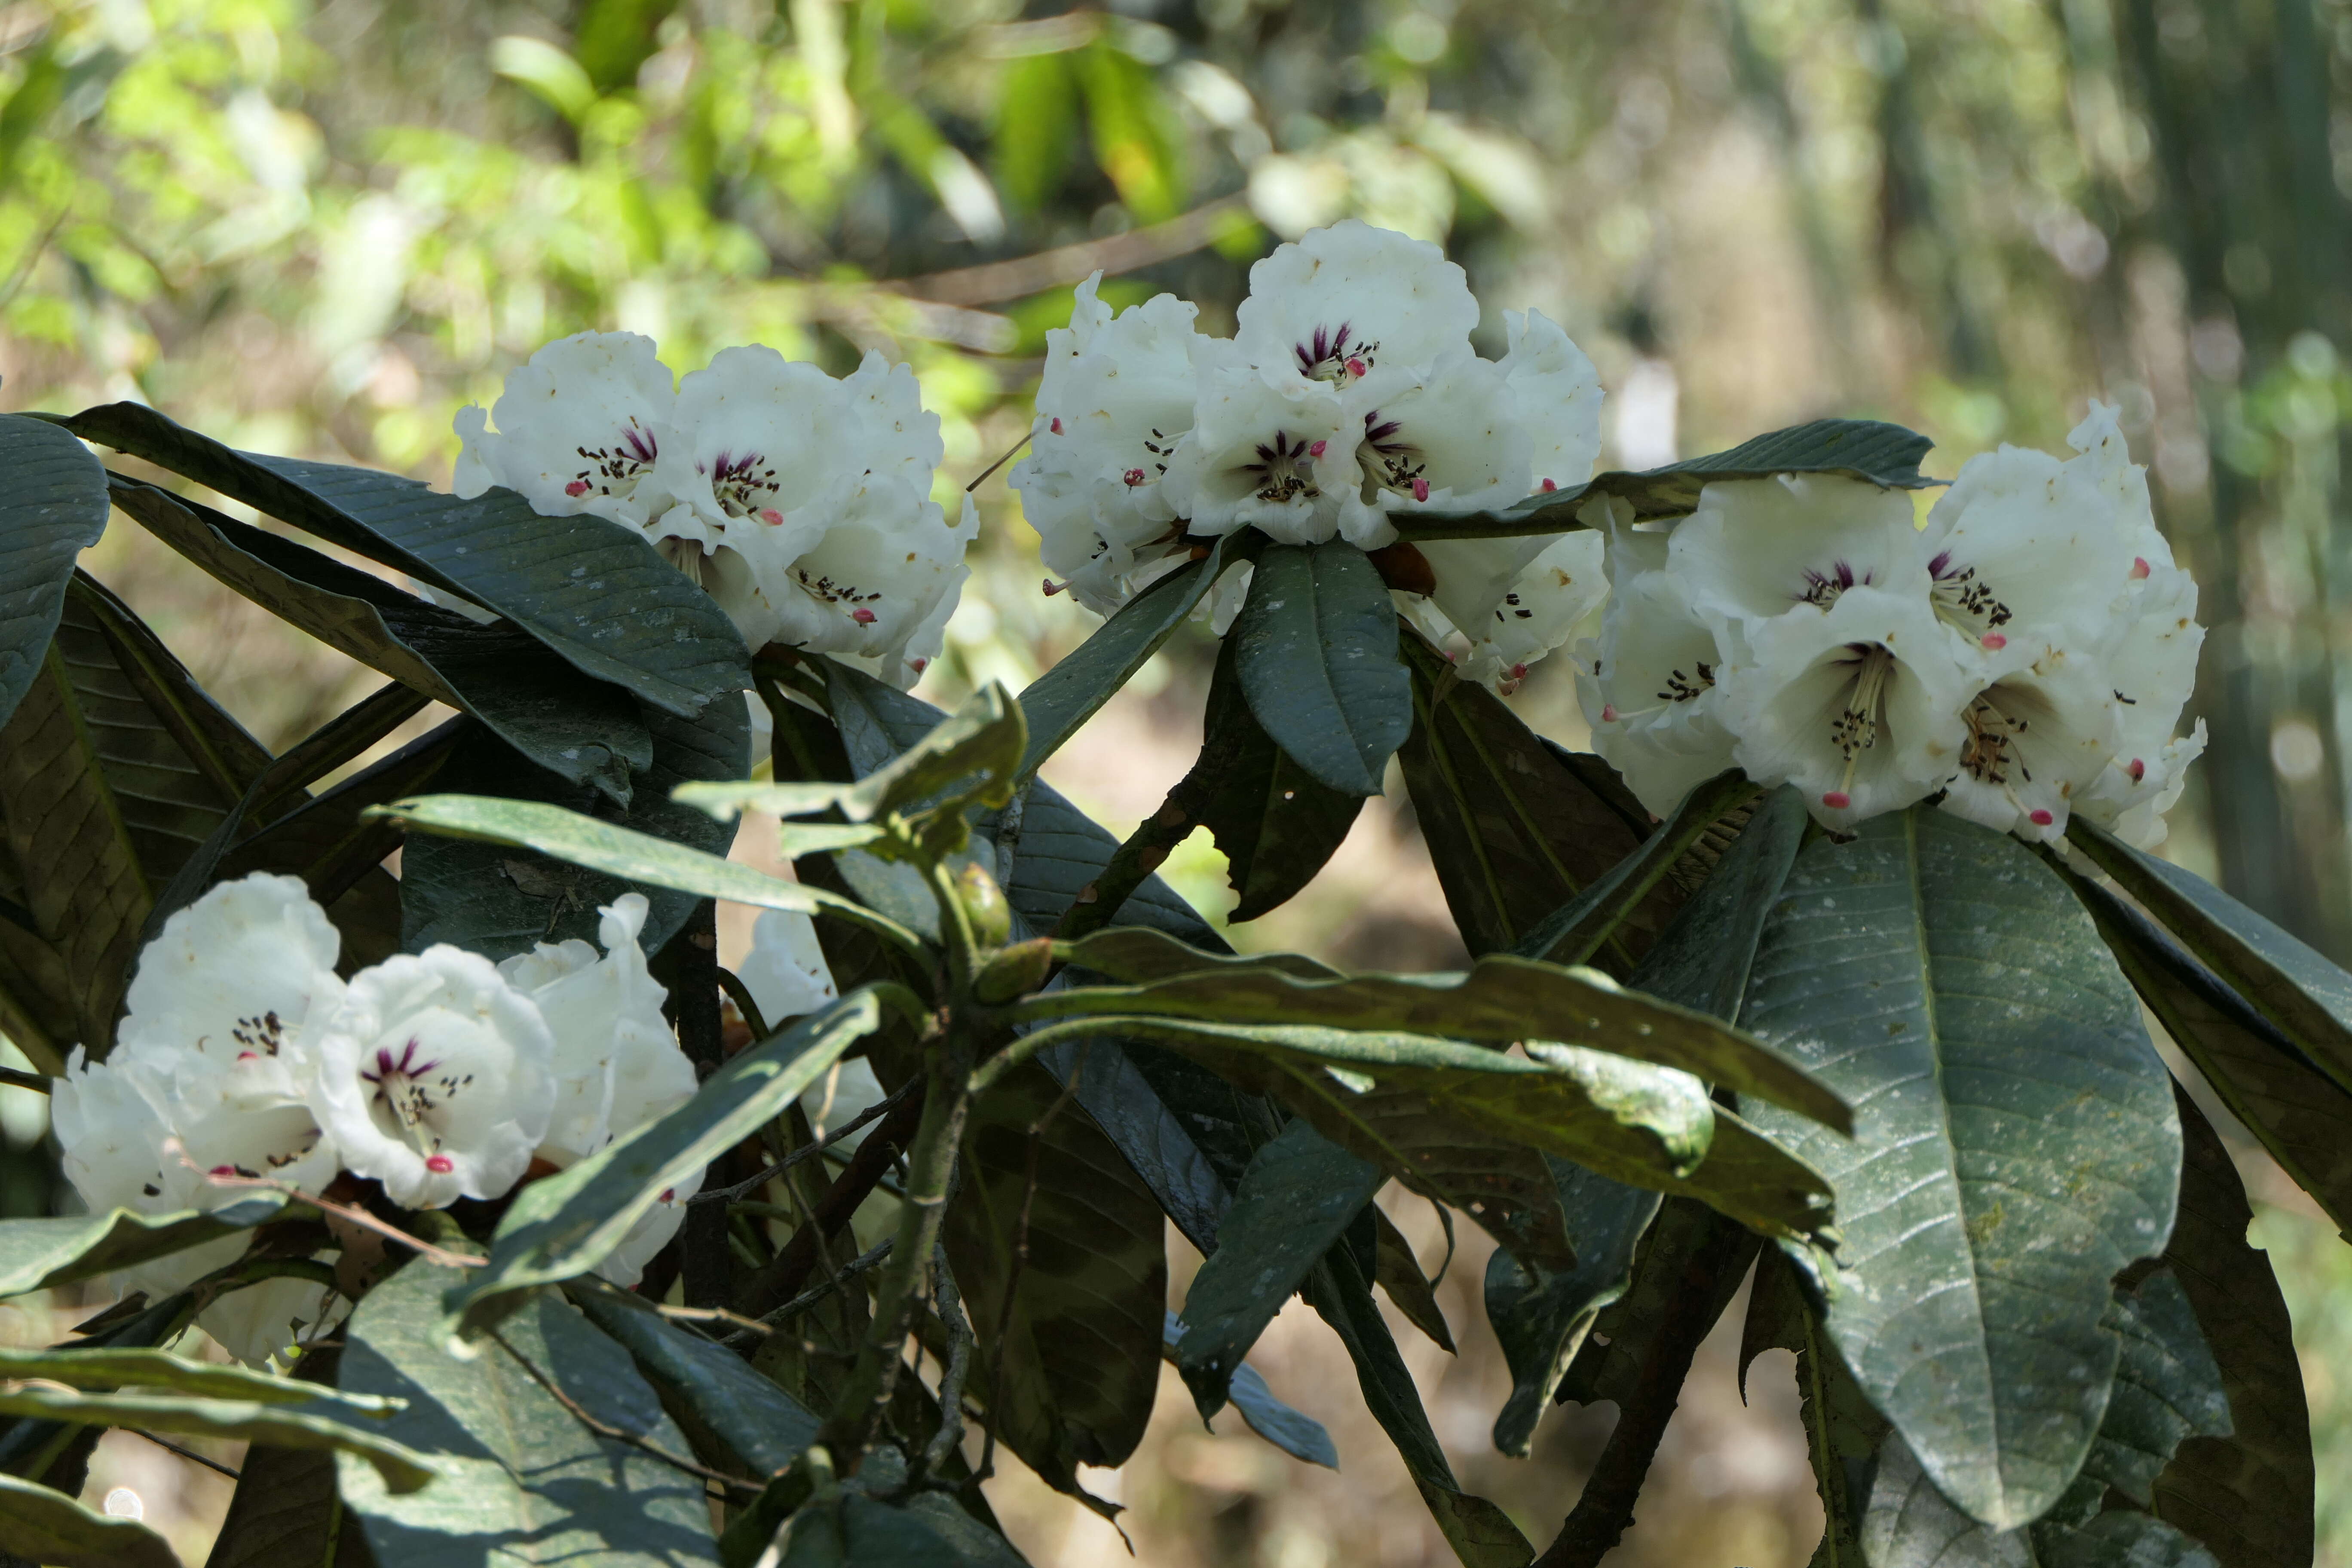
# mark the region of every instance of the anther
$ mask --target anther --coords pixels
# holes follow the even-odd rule
[[[2146,765],[2143,760],[2135,758],[2129,763],[2126,771],[2132,782],[2137,784],[2144,780]]]
[[[1056,435],[1063,435],[1063,427],[1061,420],[1056,416],[1050,421],[1050,433]]]
[[[1145,483],[1146,476],[1144,470],[1139,468],[1127,470],[1123,476],[1125,483],[1131,488],[1138,487]]]
[[[1053,596],[1066,590],[1069,585],[1067,583],[1056,584],[1049,577],[1043,580],[1043,591],[1045,596]]]
[[[1368,374],[1368,366],[1365,361],[1359,357],[1350,356],[1345,363],[1348,373],[1354,377],[1360,378]]]

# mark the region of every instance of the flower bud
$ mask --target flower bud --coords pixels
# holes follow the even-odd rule
[[[976,863],[968,863],[957,872],[955,882],[958,897],[975,940],[984,949],[1003,946],[1010,936],[1012,910],[1000,886],[987,870]]]
[[[1053,942],[1050,937],[1040,937],[999,950],[988,959],[974,980],[974,994],[982,1003],[999,1005],[1010,1002],[1038,988],[1051,969]]]

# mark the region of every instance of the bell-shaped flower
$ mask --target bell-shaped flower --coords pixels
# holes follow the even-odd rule
[[[2106,772],[2116,743],[2119,706],[2109,682],[2110,666],[2102,650],[2075,650],[2039,641],[2028,649],[2012,643],[1989,658],[1983,687],[1966,703],[1958,769],[1947,787],[1944,807],[1985,826],[2040,842],[2062,838],[2074,802]]]
[[[686,1215],[688,1201],[699,1191],[706,1173],[698,1170],[677,1185],[663,1191],[654,1207],[639,1219],[593,1272],[621,1289],[634,1288],[642,1278],[645,1268],[677,1233]]]
[[[1712,483],[1703,489],[1696,510],[1671,533],[1666,567],[1683,582],[1695,610],[1726,635],[1725,654],[1736,658],[1742,632],[1802,605],[1826,612],[1849,590],[1866,585],[1895,597],[1926,596],[1928,578],[1919,554],[1909,494],[1834,476],[1784,475],[1769,479]]]
[[[2203,752],[2207,738],[2201,719],[2186,737],[2175,734],[2180,714],[2192,690],[2205,628],[2196,623],[2197,585],[2186,571],[2151,563],[2131,584],[2124,628],[2107,668],[2117,707],[2114,747],[2105,769],[2074,804],[2084,816],[2141,848],[2153,848],[2167,837],[2163,816],[2178,800],[2185,785],[2185,771]]]
[[[536,1005],[552,1037],[553,1109],[537,1156],[559,1167],[567,1166],[608,1142],[616,1123],[637,1114],[649,1095],[671,1104],[693,1091],[696,1079],[662,1011],[667,990],[652,976],[637,939],[650,909],[643,894],[627,893],[599,911],[603,954],[583,940],[545,944],[499,963],[499,973]],[[676,1068],[657,1082],[654,1078],[673,1061]]]
[[[1967,732],[1963,716],[1969,696],[1981,689],[1980,671],[1961,662],[1967,647],[1937,617],[1924,593],[1902,594],[1858,583],[1841,589],[1824,610],[1805,605],[1745,626],[1746,657],[1732,663],[1723,680],[1722,719],[1736,739],[1732,760],[1760,785],[1797,785],[1816,820],[1834,831],[1846,831],[1866,818],[1914,804],[1943,787],[1958,770]]]
[[[772,1029],[782,1027],[786,1021],[814,1014],[830,1005],[838,996],[837,987],[816,935],[812,919],[804,913],[763,910],[753,923],[751,948],[736,969],[764,1020]]]
[[[1361,479],[1341,500],[1339,531],[1351,541],[1375,545],[1394,538],[1390,514],[1425,509],[1493,507],[1518,500],[1534,489],[1529,468],[1530,439],[1519,418],[1518,402],[1500,364],[1479,358],[1465,345],[1448,350],[1423,373],[1378,374],[1351,391],[1348,402],[1361,408],[1361,441],[1354,449]]]
[[[1044,565],[1089,609],[1107,616],[1136,590],[1136,574],[1170,553],[1185,531],[1162,490],[1169,458],[1192,427],[1199,381],[1193,364],[1195,306],[1166,293],[1116,315],[1097,299],[1098,272],[1078,288],[1069,327],[1050,330],[1029,454],[1012,468],[1008,482],[1021,493],[1024,513],[1039,533]]]
[[[640,529],[670,509],[675,498],[656,472],[661,455],[675,443],[675,383],[651,339],[627,332],[583,332],[546,344],[511,373],[488,415],[474,405],[459,410],[455,426],[463,444],[452,486],[460,498],[477,497],[495,484],[518,491],[543,516],[590,513]]]
[[[1196,347],[1199,398],[1192,437],[1171,456],[1163,486],[1167,501],[1198,535],[1225,534],[1254,525],[1279,543],[1313,545],[1339,535],[1369,548],[1391,542],[1395,534],[1381,512],[1353,504],[1343,525],[1342,504],[1359,502],[1358,447],[1365,433],[1361,409],[1328,382],[1307,378],[1287,364],[1260,365],[1229,341],[1202,339]]]
[[[352,1303],[332,1287],[308,1279],[283,1276],[268,1278],[215,1298],[198,1313],[195,1322],[227,1352],[247,1366],[289,1368],[304,1345],[328,1332],[351,1312]]]
[[[339,1005],[346,989],[334,972],[341,937],[299,879],[257,873],[214,887],[167,920],[161,933],[142,952],[127,998],[114,1062],[148,1095],[166,1127],[198,1170],[223,1175],[262,1176],[315,1192],[333,1178],[337,1150],[322,1134],[307,1100],[318,1024]]]
[[[312,1107],[353,1173],[380,1181],[394,1202],[408,1207],[443,1207],[458,1198],[500,1196],[520,1178],[546,1134],[554,1108],[553,1040],[538,1007],[485,958],[443,944],[418,955],[398,955],[357,975],[319,1038]]]
[[[1498,364],[1517,403],[1519,424],[1528,438],[1534,491],[1572,489],[1590,479],[1601,448],[1601,412],[1604,394],[1593,363],[1560,327],[1535,310],[1505,312],[1508,349]]]
[[[1599,638],[1579,645],[1579,696],[1597,752],[1617,770],[1645,808],[1663,819],[1693,787],[1730,767],[1734,738],[1721,721],[1720,655],[1715,632],[1692,606],[1684,583],[1666,571],[1667,535],[1633,530],[1631,507],[1617,500],[1607,536],[1605,562],[1612,586]]]
[[[1428,366],[1447,352],[1465,347],[1481,315],[1464,272],[1438,246],[1350,219],[1307,234],[1253,265],[1249,295],[1237,309],[1235,342],[1249,361],[1322,382],[1349,386],[1384,368],[1415,370]]]

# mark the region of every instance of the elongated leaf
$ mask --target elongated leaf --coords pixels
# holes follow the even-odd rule
[[[99,542],[110,515],[104,467],[70,434],[42,420],[0,414],[0,469],[8,475],[5,494],[0,492],[0,726],[4,726],[40,669],[79,552]]]
[[[1742,1399],[1747,1399],[1746,1378],[1755,1356],[1769,1347],[1794,1352],[1801,1417],[1806,1435],[1809,1458],[1825,1515],[1823,1533],[1808,1568],[1865,1568],[1861,1532],[1877,1458],[1889,1429],[1846,1368],[1822,1322],[1815,1302],[1806,1295],[1795,1266],[1778,1249],[1767,1248],[1759,1257],[1738,1358]]]
[[[1633,855],[1650,832],[1650,817],[1599,757],[1556,752],[1481,684],[1462,681],[1445,658],[1417,636],[1407,636],[1402,649],[1412,677],[1415,725],[1399,756],[1420,824],[1462,939],[1474,955],[1513,949],[1541,921]],[[1593,963],[1622,978],[1664,924],[1683,889],[1670,882],[1659,886],[1614,931]]]
[[[1586,526],[1578,516],[1592,499],[1605,494],[1630,501],[1637,519],[1675,517],[1695,510],[1703,487],[1711,482],[1795,473],[1830,473],[1853,478],[1885,488],[1920,489],[1938,482],[1921,476],[1917,465],[1934,443],[1901,426],[1873,421],[1827,419],[1762,435],[1728,450],[1641,472],[1608,472],[1580,486],[1528,498],[1512,506],[1490,511],[1423,511],[1399,521],[1400,535],[1409,541],[1540,534]]]
[[[1551,1165],[1576,1254],[1575,1266],[1559,1271],[1523,1261],[1503,1247],[1491,1255],[1483,1284],[1486,1313],[1513,1378],[1512,1390],[1495,1423],[1492,1438],[1498,1451],[1522,1458],[1528,1454],[1536,1426],[1603,1309],[1621,1298],[1631,1282],[1635,1249],[1661,1203],[1659,1194],[1624,1185],[1557,1160]]]
[[[1381,794],[1385,763],[1410,734],[1412,719],[1410,678],[1399,660],[1397,620],[1387,587],[1361,550],[1337,540],[1313,547],[1273,546],[1261,552],[1244,605],[1230,635],[1236,642],[1235,673],[1250,709],[1268,735],[1310,775],[1334,791],[1363,796]]]
[[[0,1414],[85,1426],[117,1426],[215,1439],[238,1439],[289,1447],[332,1449],[373,1470],[388,1491],[405,1494],[424,1487],[436,1476],[430,1458],[391,1436],[395,1415],[365,1414],[348,1401],[315,1397],[299,1404],[212,1398],[161,1393],[86,1393],[18,1384],[0,1387]]]
[[[138,405],[118,404],[85,410],[68,424],[86,439],[131,453],[295,526],[498,612],[593,679],[620,685],[664,711],[685,718],[751,687],[747,651],[717,603],[677,572],[635,531],[594,517],[541,518],[516,493],[497,488],[469,501],[436,493],[414,481],[375,470],[237,453]]]
[[[574,1287],[567,1294],[592,1322],[626,1350],[706,1462],[750,1478],[764,1479],[786,1468],[817,1438],[821,1419],[733,1352],[666,1321],[652,1305],[625,1292]]]
[[[1916,810],[1868,822],[1850,844],[1817,839],[1801,853],[1762,936],[1742,1021],[1798,1056],[1861,1109],[1851,1142],[1768,1107],[1751,1110],[1759,1129],[1820,1167],[1836,1185],[1848,1267],[1830,1285],[1828,1326],[1849,1366],[1946,1495],[1985,1523],[2009,1530],[2042,1514],[2072,1479],[2103,1415],[2119,1345],[2103,1321],[2113,1278],[2132,1260],[2156,1254],[2172,1224],[2181,1146],[2167,1075],[2140,1026],[2137,1003],[2089,921],[2056,878],[2017,841],[1938,811]]]
[[[1694,789],[1675,812],[1636,850],[1533,929],[1512,948],[1520,956],[1562,964],[1581,964],[1589,962],[1667,876],[1679,859],[1717,822],[1755,797],[1759,789],[1740,773],[1734,769]]]
[[[1188,617],[1220,576],[1229,558],[1230,537],[1219,537],[1202,558],[1159,579],[1127,603],[1087,640],[1020,693],[1019,704],[1026,717],[1029,739],[1014,783],[1025,782],[1149,660]]]
[[[2086,822],[2070,829],[2070,841],[2177,936],[2186,947],[2273,1025],[2314,1065],[2352,1092],[2352,976],[2284,931],[2196,875],[2136,849]]]
[[[404,1398],[407,1407],[386,1424],[388,1435],[435,1458],[439,1479],[414,1496],[391,1495],[364,1468],[339,1458],[341,1497],[360,1520],[379,1563],[417,1568],[593,1563],[600,1568],[657,1568],[709,1561],[714,1553],[703,1483],[636,1447],[598,1435],[537,1381],[543,1376],[590,1417],[679,1458],[687,1444],[625,1352],[559,1298],[544,1291],[529,1299],[468,1361],[451,1356],[441,1327],[441,1299],[458,1283],[458,1273],[417,1260],[373,1289],[350,1319],[339,1381],[346,1391]]]
[[[1802,843],[1811,818],[1798,791],[1785,787],[1768,795],[1703,884],[1675,913],[1664,931],[1644,955],[1629,982],[1632,987],[1727,1021],[1738,1019],[1762,931]]]
[[[1204,1418],[1213,1416],[1226,1402],[1228,1382],[1248,1351],[1280,1309],[1357,1218],[1384,1179],[1380,1168],[1322,1137],[1306,1121],[1298,1120],[1257,1151],[1220,1226],[1217,1249],[1207,1258],[1189,1288],[1182,1314],[1184,1329],[1175,1359]]]
[[[1488,1500],[1463,1491],[1428,1421],[1413,1381],[1370,1293],[1370,1286],[1346,1247],[1329,1249],[1308,1281],[1307,1300],[1339,1335],[1357,1370],[1360,1389],[1369,1410],[1396,1447],[1433,1517],[1465,1568],[1525,1568],[1534,1552],[1507,1514]]]
[[[262,827],[224,853],[215,874],[225,880],[259,870],[300,876],[333,914],[332,898],[381,874],[373,870],[401,844],[398,826],[367,815],[369,808],[415,793],[434,782],[457,751],[471,721],[453,719]],[[393,889],[394,921],[389,951],[397,951],[397,887]]]
[[[845,1490],[830,1499],[812,1503],[793,1514],[782,1535],[778,1568],[1022,1568],[1024,1561],[1008,1542],[957,1510],[953,1502],[936,1494],[919,1495],[905,1506],[896,1506],[856,1490]]]
[[[205,1214],[189,1211],[149,1215],[121,1208],[103,1214],[0,1221],[0,1299],[83,1280],[207,1243],[276,1217],[287,1205],[283,1194],[258,1192]]]
[[[2154,1512],[2207,1546],[2226,1568],[2305,1568],[2314,1555],[2315,1468],[2308,1404],[2284,1300],[2268,1258],[2246,1240],[2252,1213],[2234,1163],[2219,1136],[2184,1091],[2175,1090],[2185,1141],[2179,1215],[2165,1258],[2186,1296],[2216,1363],[2230,1410],[2231,1436],[2189,1436],[2154,1483]]]
[[[620,688],[583,679],[563,659],[507,622],[482,626],[319,552],[148,486],[117,480],[113,494],[124,511],[219,581],[340,652],[481,721],[510,746],[539,766],[573,784],[592,784],[622,805],[630,800],[630,772],[651,766],[654,746],[629,695]]]
[[[1221,783],[1197,815],[1229,860],[1229,881],[1240,898],[1229,920],[1251,921],[1285,902],[1310,881],[1339,848],[1361,810],[1363,796],[1334,790],[1318,781],[1276,743],[1251,712],[1235,672],[1239,638],[1227,638],[1221,647],[1204,715],[1206,739],[1201,765]]]
[[[2346,1232],[2352,1229],[2352,1095],[2315,1067],[2270,1022],[2165,931],[2105,888],[2060,868],[2096,921],[2116,958],[2148,1007],[2223,1101],[2291,1175]]]
[[[468,1312],[509,1292],[577,1278],[598,1266],[664,1194],[778,1114],[837,1061],[845,1048],[880,1027],[881,1009],[872,991],[856,992],[757,1047],[733,1058],[681,1106],[559,1173],[522,1189],[501,1219],[488,1262],[451,1292],[446,1307],[452,1328]]]
[[[1075,1085],[1076,1099],[1116,1145],[1163,1210],[1203,1257],[1216,1250],[1218,1229],[1254,1145],[1242,1120],[1262,1122],[1268,1137],[1276,1124],[1273,1107],[1195,1063],[1148,1043],[1092,1039],[1048,1047],[1038,1058],[1066,1085]]]
[[[1253,1431],[1293,1458],[1335,1470],[1339,1468],[1336,1447],[1324,1426],[1276,1398],[1257,1370],[1244,1362],[1234,1369],[1226,1390],[1232,1405]],[[1163,1355],[1172,1365],[1177,1362],[1178,1345],[1185,1330],[1179,1315],[1171,1310],[1165,1315]]]
[[[266,1373],[190,1359],[149,1346],[68,1346],[42,1349],[0,1347],[0,1379],[43,1379],[76,1388],[103,1392],[117,1389],[158,1390],[215,1399],[340,1408],[352,1416],[377,1417],[390,1413],[394,1406],[370,1396],[351,1395]]]
[[[1050,931],[1078,894],[1096,879],[1118,846],[1118,838],[1080,812],[1044,781],[1036,779],[998,824],[997,847],[1007,874],[999,875],[1010,902],[1033,931]],[[1228,951],[1227,945],[1191,905],[1160,877],[1148,877],[1119,910],[1115,922],[1152,927],[1199,947]]]
[[[179,1560],[166,1541],[138,1521],[95,1512],[64,1493],[0,1472],[0,1512],[8,1523],[5,1548],[19,1561],[56,1568],[180,1568]]]
[[[1078,942],[1057,944],[1056,958],[1119,983],[1139,984],[1196,973],[1233,973],[1268,971],[1310,980],[1341,980],[1346,973],[1306,954],[1276,952],[1241,955],[1204,949],[1151,926],[1115,927],[1090,934]]]
[[[1415,1249],[1383,1209],[1375,1205],[1369,1211],[1376,1230],[1374,1279],[1402,1316],[1449,1353],[1457,1353],[1450,1328],[1436,1300],[1433,1284],[1422,1268]],[[1451,1243],[1450,1217],[1446,1218],[1448,1238]]]
[[[1046,1482],[1085,1500],[1076,1467],[1118,1465],[1132,1454],[1146,1429],[1157,1389],[1166,1299],[1165,1226],[1152,1195],[1096,1123],[1075,1103],[1054,1109],[1066,1091],[1052,1074],[1034,1062],[1003,1079],[972,1106],[963,1134],[964,1175],[949,1205],[944,1238],[950,1263],[978,1340],[968,1393],[988,1407],[992,1429]]]
[[[237,1484],[212,1552],[203,1568],[376,1568],[367,1552],[362,1528],[348,1518],[336,1490],[336,1462],[331,1452],[249,1447],[239,1465]]]
[[[1853,1113],[1845,1102],[1781,1052],[1729,1026],[1686,1008],[1624,990],[1596,970],[1570,970],[1499,953],[1480,959],[1466,976],[1360,974],[1331,981],[1305,979],[1267,967],[1180,974],[1135,987],[1076,987],[1041,994],[1022,1004],[1023,1014],[1042,1018],[1109,1013],[1404,1032],[1507,1045],[1525,1040],[1554,1041],[1609,1052],[1693,1073],[1843,1130],[1853,1126]],[[1094,968],[1087,939],[1071,948],[1072,962]]]

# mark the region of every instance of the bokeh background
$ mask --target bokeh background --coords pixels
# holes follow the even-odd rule
[[[1936,473],[2003,440],[2055,448],[2093,395],[2115,401],[2211,627],[2195,707],[2213,733],[2168,849],[2340,959],[2352,958],[2352,0],[0,0],[0,407],[57,409],[134,398],[242,447],[386,467],[446,482],[454,416],[545,340],[590,327],[649,332],[681,374],[728,344],[758,340],[845,372],[867,350],[912,364],[946,431],[945,497],[1025,430],[1045,329],[1066,321],[1072,287],[1099,267],[1117,303],[1174,289],[1226,331],[1251,262],[1285,237],[1349,214],[1448,245],[1488,310],[1536,306],[1565,323],[1603,372],[1612,466],[1646,467],[1822,414],[1892,417],[1934,436]],[[1204,1432],[1171,1374],[1143,1450],[1120,1473],[1095,1475],[1150,1568],[1440,1563],[1450,1560],[1321,1326],[1293,1306],[1253,1356],[1278,1392],[1332,1426],[1343,1460],[1337,1475],[1292,1462],[1225,1421]],[[1785,1352],[1759,1360],[1744,1405],[1733,1378],[1736,1325],[1704,1352],[1618,1565],[1801,1564],[1819,1531]],[[268,743],[282,746],[364,692],[373,678],[219,590],[122,522],[87,563],[154,624],[202,679]],[[1466,1226],[1440,1292],[1460,1354],[1398,1329],[1456,1466],[1548,1540],[1614,1419],[1608,1405],[1554,1411],[1528,1462],[1499,1458],[1486,1436],[1507,1383],[1477,1300],[1484,1249]],[[1408,805],[1392,791],[1304,897],[1232,937],[1395,967],[1442,967],[1459,952]],[[2320,1448],[2323,1563],[2352,1565],[2352,1250],[2242,1139],[2242,1160],[2295,1318]],[[1042,594],[1035,544],[1000,475],[985,483],[974,578],[925,695],[1031,679],[1091,629],[1084,611]],[[1155,807],[1198,743],[1206,636],[1172,645],[1047,773],[1122,833]],[[117,1433],[92,1467],[91,1500],[142,1513],[201,1564],[230,1483],[200,1465]],[[1039,1564],[1118,1562],[1116,1533],[1016,1473],[992,1487],[1014,1535]],[[50,1201],[39,1097],[0,1089],[0,1210],[36,1213]],[[1539,730],[1583,741],[1565,655],[1541,666],[1514,700]],[[0,1308],[0,1340],[56,1339],[90,1306],[83,1298]],[[1207,912],[1230,908],[1218,856],[1194,843],[1170,868]],[[1432,1215],[1389,1195],[1433,1268],[1447,1245]]]

